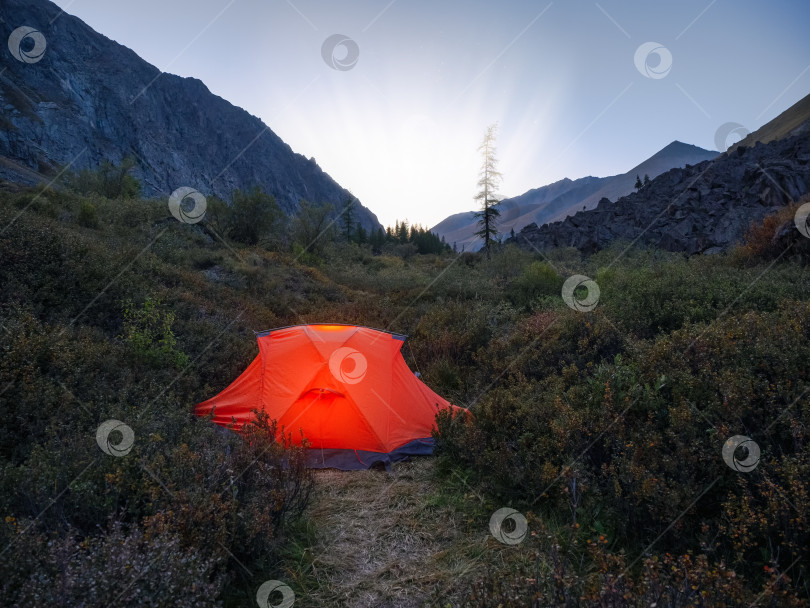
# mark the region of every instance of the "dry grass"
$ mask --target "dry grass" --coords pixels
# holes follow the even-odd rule
[[[484,519],[468,516],[479,500],[472,495],[444,495],[434,475],[434,459],[422,458],[416,460],[395,465],[392,472],[370,471],[345,472],[329,470],[316,472],[316,494],[306,514],[310,527],[310,539],[298,547],[297,564],[288,561],[288,571],[301,591],[296,596],[296,606],[334,606],[407,608],[437,605],[439,596],[443,605],[454,605],[453,596],[464,593],[464,581],[483,567],[483,557],[491,543]]]

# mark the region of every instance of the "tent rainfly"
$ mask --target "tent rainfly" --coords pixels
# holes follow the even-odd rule
[[[199,416],[213,415],[213,422],[238,430],[255,416],[254,410],[264,411],[287,432],[292,432],[293,440],[300,441],[300,428],[309,444],[309,465],[316,468],[363,469],[381,462],[385,467],[410,455],[431,454],[433,450],[432,430],[435,426],[435,416],[441,410],[468,411],[451,404],[430,389],[410,371],[400,352],[406,336],[359,326],[318,324],[293,326],[271,330],[257,334],[259,354],[243,373],[218,395],[196,406],[195,413]]]

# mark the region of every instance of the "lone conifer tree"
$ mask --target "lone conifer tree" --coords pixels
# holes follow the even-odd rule
[[[352,198],[347,198],[344,204],[343,214],[344,228],[344,232],[347,242],[351,242],[352,240],[354,229],[354,202]]]
[[[494,197],[502,174],[497,171],[497,159],[495,155],[495,142],[497,127],[497,122],[487,128],[483,141],[478,150],[482,155],[482,163],[479,180],[477,184],[481,189],[475,197],[475,200],[480,201],[480,209],[475,215],[480,229],[474,234],[483,239],[488,261],[490,258],[490,247],[497,234],[496,222],[500,212],[493,206],[499,201]]]
[[[642,182],[638,174],[636,175],[636,179],[634,187],[636,190],[640,190],[643,186]]]

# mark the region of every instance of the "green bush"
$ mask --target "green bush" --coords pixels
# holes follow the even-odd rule
[[[88,228],[98,228],[98,212],[94,204],[88,201],[82,201],[77,219],[77,220],[80,225]]]
[[[169,365],[181,369],[190,363],[187,355],[178,349],[176,337],[171,329],[175,319],[174,313],[163,310],[160,301],[147,297],[142,307],[136,307],[130,300],[123,304],[124,323],[121,337],[137,356],[149,364],[158,366]]]
[[[269,237],[274,228],[281,222],[282,213],[274,197],[265,193],[259,187],[247,192],[235,191],[227,216],[226,225],[226,235],[239,242],[250,245],[254,245]]]
[[[515,305],[528,309],[537,303],[537,299],[543,296],[556,296],[560,295],[563,283],[563,279],[548,262],[535,261],[528,265],[523,271],[512,283],[508,291],[510,299]]]
[[[105,159],[97,169],[84,169],[77,172],[64,172],[62,182],[72,191],[84,195],[94,194],[111,199],[131,199],[139,196],[141,189],[141,184],[131,173],[135,166],[135,160],[127,157],[117,166]]]
[[[447,419],[439,419],[440,453],[474,471],[488,493],[558,518],[570,509],[572,482],[581,494],[579,522],[621,540],[632,551],[640,551],[650,542],[677,554],[696,546],[738,571],[756,588],[773,570],[795,578],[794,564],[810,561],[807,511],[797,505],[805,504],[810,457],[803,431],[810,423],[810,413],[805,396],[810,379],[805,362],[810,358],[810,303],[786,301],[779,311],[728,315],[709,325],[691,325],[648,342],[637,342],[611,361],[595,351],[592,366],[575,357],[568,366],[557,370],[547,364],[528,376],[532,360],[543,359],[543,350],[554,352],[557,335],[542,340],[511,380],[490,390],[473,409],[473,424],[458,425]],[[720,457],[724,440],[736,434],[752,436],[763,448],[762,464],[746,476],[729,468]],[[566,344],[582,343],[582,332],[579,338],[564,338]]]

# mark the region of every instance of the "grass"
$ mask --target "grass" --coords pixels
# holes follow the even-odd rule
[[[328,470],[316,472],[317,491],[285,552],[284,564],[289,578],[299,591],[295,605],[308,606],[340,605],[367,608],[384,605],[399,608],[459,605],[472,582],[495,564],[513,564],[519,551],[495,541],[487,526],[494,506],[465,483],[457,470],[449,479],[437,472],[435,458],[417,458],[410,461],[394,464],[390,473],[377,470],[346,472]]]
[[[782,259],[772,237],[785,217],[767,221],[747,246],[720,256],[687,258],[666,252],[615,247],[586,258],[570,248],[539,255],[511,247],[497,251],[490,263],[477,254],[414,254],[330,241],[308,254],[277,225],[273,242],[249,246],[213,237],[206,225],[184,225],[172,218],[164,201],[118,199],[0,185],[0,323],[5,341],[0,356],[0,551],[0,603],[13,606],[52,603],[249,606],[263,580],[280,579],[296,592],[296,606],[511,606],[537,605],[593,606],[807,605],[807,588],[809,425],[810,294],[807,243],[797,241]],[[473,420],[442,420],[438,457],[397,464],[392,471],[316,472],[311,496],[305,472],[277,477],[281,449],[255,468],[257,444],[221,434],[191,414],[193,405],[219,392],[241,373],[257,354],[254,331],[293,324],[324,321],[365,325],[408,334],[403,357],[434,391],[473,410]],[[723,439],[746,433],[762,445],[763,461],[751,475],[735,473],[721,461]],[[572,273],[594,277],[602,293],[597,309],[587,314],[568,309],[557,291]],[[111,417],[131,425],[137,442],[127,458],[105,457],[94,442],[97,427]],[[501,544],[488,532],[491,513],[508,505],[527,516],[530,533],[518,547]],[[124,545],[137,575],[120,570],[109,554]],[[148,565],[158,558],[167,577],[150,579]],[[718,478],[693,509],[689,503]],[[88,596],[103,588],[109,596]]]

